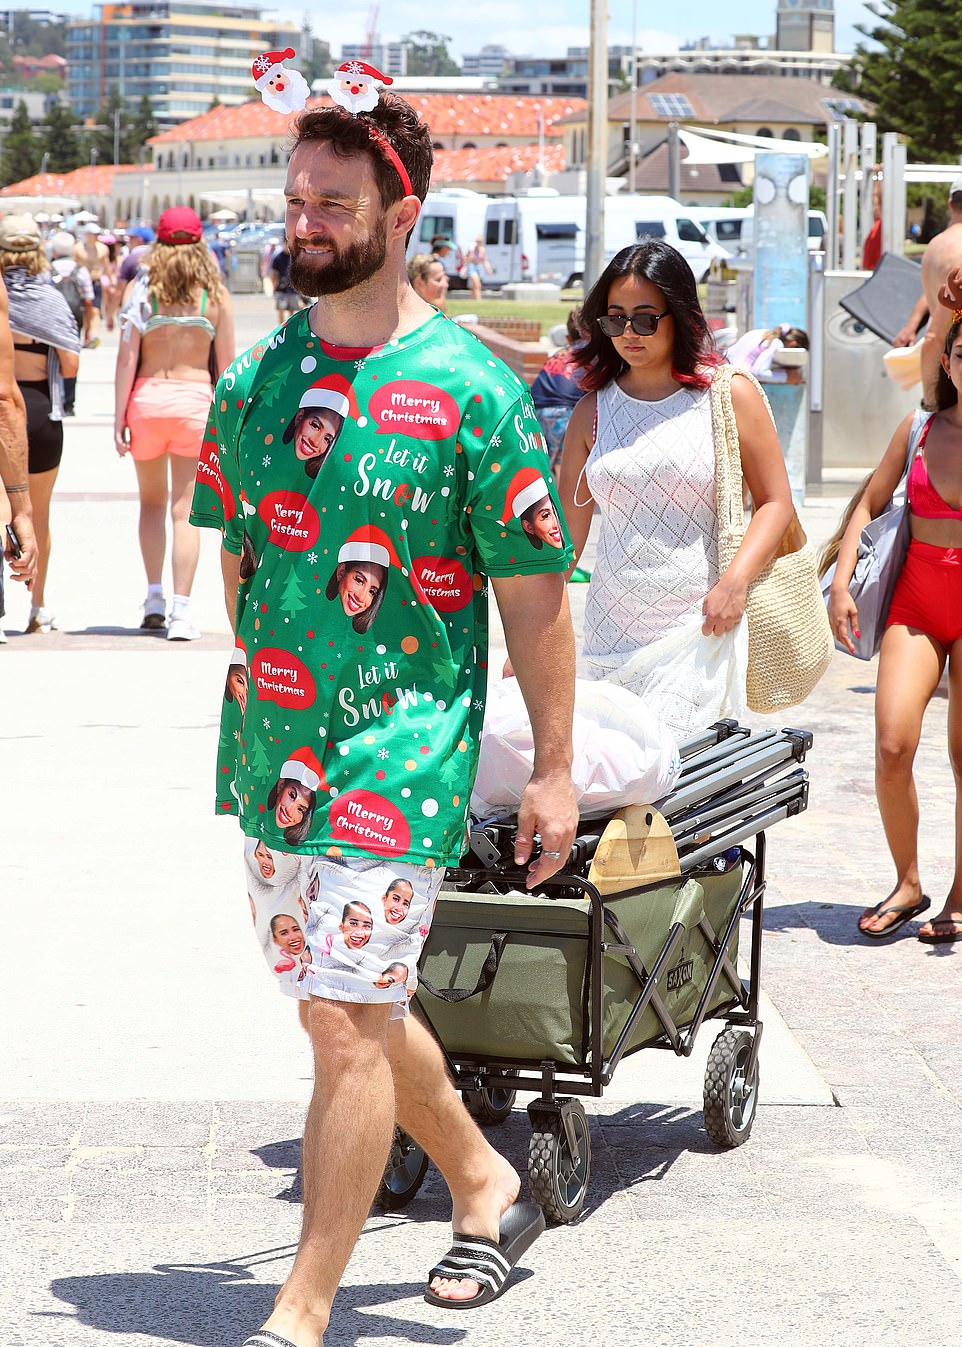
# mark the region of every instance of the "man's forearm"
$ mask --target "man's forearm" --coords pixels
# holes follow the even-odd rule
[[[571,771],[571,731],[574,701],[575,646],[564,576],[553,574],[494,581],[509,654],[530,718],[535,749],[534,771],[536,775]],[[524,586],[524,599],[517,586]]]
[[[30,513],[27,445],[25,431],[25,411],[20,391],[15,388],[5,397],[0,394],[0,477],[11,501],[11,507],[14,513]]]

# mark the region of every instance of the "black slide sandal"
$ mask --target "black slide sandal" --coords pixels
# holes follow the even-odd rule
[[[545,1229],[545,1219],[542,1209],[534,1203],[516,1202],[500,1217],[499,1241],[455,1232],[453,1245],[438,1265],[431,1269],[428,1278],[469,1279],[477,1281],[481,1288],[474,1297],[459,1300],[440,1297],[428,1288],[424,1293],[424,1299],[429,1304],[452,1309],[471,1309],[495,1300],[504,1290],[512,1270],[524,1253]]]

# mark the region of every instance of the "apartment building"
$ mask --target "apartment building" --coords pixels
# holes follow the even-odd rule
[[[93,116],[113,90],[132,102],[147,94],[160,127],[171,127],[204,113],[216,99],[227,105],[239,105],[254,96],[250,65],[261,52],[299,45],[300,31],[296,25],[262,20],[259,7],[223,4],[218,0],[133,0],[99,5],[99,18],[70,22],[67,32],[68,100],[79,116]]]

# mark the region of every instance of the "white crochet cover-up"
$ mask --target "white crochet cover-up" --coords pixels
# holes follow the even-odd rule
[[[597,557],[586,599],[584,654],[592,676],[607,677],[641,648],[650,645],[693,614],[700,613],[705,596],[718,580],[718,527],[715,488],[715,460],[708,390],[681,390],[658,402],[645,402],[629,397],[613,382],[598,392],[597,436],[585,466],[585,481],[602,515]]]

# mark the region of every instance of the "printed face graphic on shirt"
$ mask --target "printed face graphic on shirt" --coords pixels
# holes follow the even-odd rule
[[[305,470],[311,478],[316,476],[326,455],[334,445],[343,424],[343,418],[335,411],[324,408],[309,408],[299,410],[286,430],[283,438],[286,443],[292,440],[295,457],[305,464]]]
[[[294,845],[302,843],[307,837],[313,817],[316,800],[316,793],[294,780],[281,778],[275,785],[268,796],[267,807],[273,810],[275,826],[281,831],[286,841]]]
[[[369,630],[382,603],[387,583],[387,568],[376,562],[339,562],[325,589],[328,599],[334,600],[335,594],[340,600],[343,611],[350,618],[355,631],[362,633]]]
[[[350,902],[345,907],[339,929],[348,948],[356,950],[363,948],[369,941],[373,932],[373,921],[370,909],[363,902]]]
[[[246,711],[248,692],[248,671],[244,665],[232,664],[228,671],[224,695],[227,701],[237,701],[242,718]]]
[[[276,945],[293,957],[299,958],[304,951],[306,944],[302,929],[296,919],[288,914],[279,914],[271,919],[271,934]]]
[[[550,496],[546,495],[521,514],[521,523],[526,535],[533,546],[539,549],[546,545],[559,549],[563,547],[564,540],[559,520]]]
[[[407,917],[413,897],[413,886],[406,880],[397,879],[393,881],[383,896],[384,911],[385,919],[389,924],[399,924]]]

